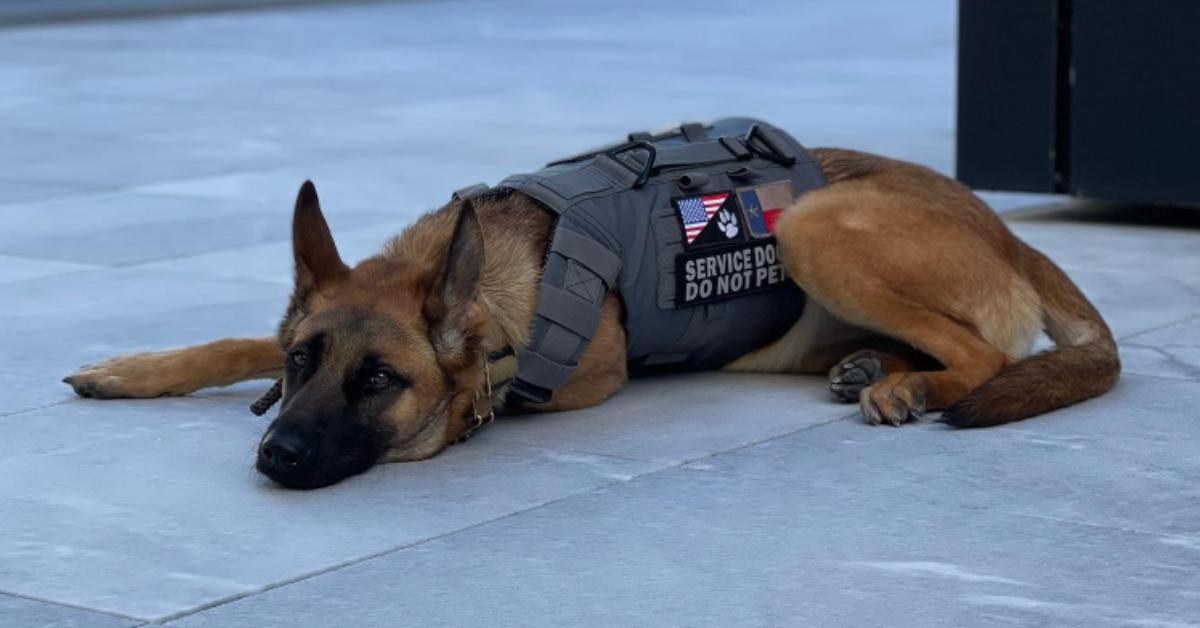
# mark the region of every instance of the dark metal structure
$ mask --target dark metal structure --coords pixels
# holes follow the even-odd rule
[[[1093,198],[1175,204],[1200,204],[1200,2],[1193,0],[1019,0],[1013,1],[959,0],[957,177],[978,189],[1057,193]]]

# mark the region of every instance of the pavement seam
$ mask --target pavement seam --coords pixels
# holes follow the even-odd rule
[[[727,454],[741,451],[776,440],[828,425],[856,418],[861,415],[857,411],[850,414],[819,423],[810,424],[794,430],[740,445],[727,449],[710,453],[691,459],[687,459],[669,468],[680,468],[700,461]]]
[[[167,6],[159,8],[151,6],[136,6],[105,9],[82,9],[30,16],[7,16],[0,20],[0,29],[14,29],[50,27],[83,23],[108,22],[125,20],[168,19],[184,16],[205,16],[225,13],[270,12],[298,8],[319,8],[323,5],[339,6],[344,3],[336,0],[256,0],[240,5],[198,2],[181,6]],[[345,4],[367,5],[388,2],[396,0],[353,0]]]
[[[1119,341],[1135,340],[1137,337],[1148,334],[1177,325],[1193,321],[1200,319],[1200,315],[1193,315],[1175,321],[1144,330],[1118,337]],[[1140,347],[1145,345],[1136,345]]]
[[[69,404],[84,403],[105,403],[109,401],[120,401],[151,402],[157,399],[122,398],[114,399],[89,399],[81,397],[74,397],[40,406],[20,409],[18,410],[0,413],[0,419],[16,416]],[[169,399],[186,399],[218,404],[229,402],[224,398],[217,398],[200,394],[189,394],[180,396],[169,397]]]
[[[855,417],[857,412],[827,421],[810,425],[724,450],[650,469],[642,473],[634,473],[628,477],[608,482],[580,491],[549,500],[468,526],[346,561],[304,574],[265,585],[254,590],[232,595],[183,611],[152,620],[152,624],[165,624],[241,600],[370,561],[512,518],[572,499],[592,494],[648,476],[669,470],[677,470],[696,461],[742,450],[781,438]],[[636,462],[655,462],[576,450],[558,450],[532,445],[548,451],[569,451]]]
[[[1166,360],[1169,366],[1177,368],[1186,374],[1179,377],[1173,377],[1151,374],[1150,377],[1155,377],[1165,379],[1173,379],[1179,381],[1200,381],[1200,369],[1178,358],[1163,348],[1150,345],[1144,345],[1135,343],[1131,343],[1127,346],[1135,347],[1150,351],[1158,355]],[[1134,374],[1140,374],[1135,371]]]
[[[119,619],[135,622],[129,626],[140,626],[145,625],[146,621],[145,619],[116,612],[101,610],[84,606],[39,597],[5,590],[0,590],[0,596],[5,596],[22,599],[32,602],[77,610],[92,613],[105,615]]]
[[[1040,515],[1004,510],[999,510],[999,512],[1014,516],[1052,522],[1127,533],[1162,538],[1186,539],[1200,541],[1200,535],[1158,532],[1142,529],[1094,523],[1044,515]]]
[[[1200,380],[1152,374],[1134,371],[1123,371],[1119,374],[1121,378],[1132,376],[1135,377],[1143,377],[1165,382],[1186,383],[1200,383]],[[1101,398],[1104,397],[1102,393]]]
[[[40,406],[5,412],[0,412],[0,418],[5,418],[47,409],[66,404],[78,402],[80,399],[67,399]]]
[[[406,550],[508,519],[577,497],[629,482],[640,477],[661,471],[662,468],[601,484],[582,491],[559,497],[461,528],[438,534],[430,537],[349,560],[317,570],[279,581],[245,592],[228,596],[187,610],[157,618],[148,623],[159,625],[164,624],[231,603],[306,580],[331,573]]]
[[[859,416],[858,411],[850,414],[825,421],[806,425],[798,428],[734,446],[728,449],[717,450],[695,458],[685,458],[678,460],[648,459],[626,456],[571,447],[567,448],[561,448],[549,447],[542,443],[535,442],[516,437],[510,438],[500,437],[510,442],[550,451],[607,457],[632,462],[659,464],[664,464],[658,470],[681,467],[706,458],[736,451],[826,425]]]

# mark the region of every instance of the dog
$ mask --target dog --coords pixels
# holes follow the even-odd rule
[[[810,151],[828,184],[799,196],[776,220],[774,231],[785,272],[809,298],[800,319],[777,339],[730,362],[723,370],[760,373],[825,374],[836,399],[858,403],[866,423],[897,426],[942,409],[941,421],[955,427],[994,426],[1047,412],[1107,392],[1119,378],[1120,364],[1112,332],[1093,305],[1052,261],[1017,238],[987,205],[962,184],[919,165],[845,149],[819,148]],[[488,364],[500,347],[522,347],[528,338],[538,296],[537,287],[554,220],[536,201],[521,193],[490,194],[471,200],[455,200],[419,218],[376,255],[351,268],[341,259],[311,182],[303,183],[293,215],[294,289],[276,337],[225,339],[186,348],[121,356],[84,367],[64,379],[78,395],[94,398],[144,398],[180,395],[255,378],[283,378],[283,404],[258,446],[256,469],[284,487],[313,488],[330,485],[383,461],[427,460],[464,436],[505,402],[506,388]],[[628,378],[620,293],[610,290],[602,302],[599,324],[568,381],[545,403],[523,404],[520,411],[559,411],[597,405],[618,391]],[[1038,333],[1044,330],[1057,347],[1029,356]]]

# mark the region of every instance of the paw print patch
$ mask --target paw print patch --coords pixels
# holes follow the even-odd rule
[[[718,229],[725,235],[726,239],[733,239],[738,235],[739,231],[736,219],[732,213],[723,209],[718,214]]]

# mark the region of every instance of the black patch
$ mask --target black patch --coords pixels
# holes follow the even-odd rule
[[[729,191],[718,192],[673,198],[672,202],[679,220],[685,247],[689,250],[746,241],[746,229],[736,205],[734,195]]]
[[[675,261],[676,294],[675,307],[682,307],[715,302],[764,291],[788,284],[789,280],[779,256],[776,241],[772,238],[677,255]]]

